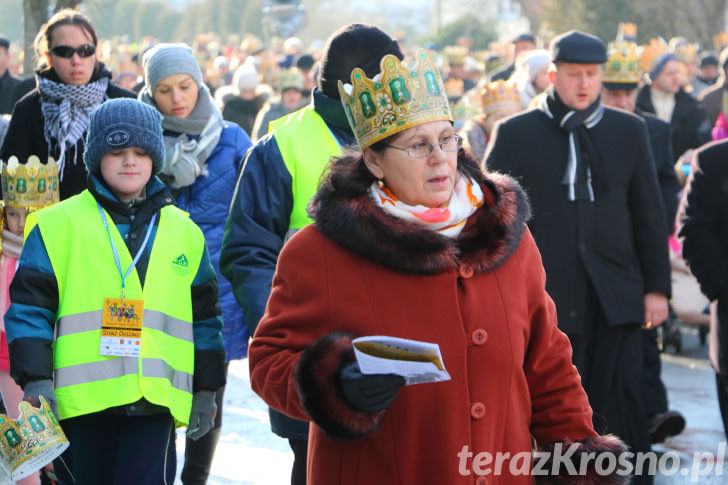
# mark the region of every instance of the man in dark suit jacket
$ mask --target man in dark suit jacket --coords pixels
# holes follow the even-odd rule
[[[605,64],[603,77],[602,100],[606,106],[620,109],[639,115],[646,122],[659,185],[664,207],[667,227],[671,229],[674,223],[680,187],[674,168],[674,156],[671,143],[671,126],[650,113],[644,113],[636,108],[637,89],[640,81],[641,73],[638,65],[631,71],[624,68],[624,63],[612,62],[612,55],[617,61],[624,54],[618,49],[609,49],[610,60]],[[679,434],[685,428],[685,419],[679,412],[668,409],[667,392],[661,378],[661,364],[660,353],[657,342],[657,328],[651,328],[642,330],[642,345],[645,369],[644,384],[642,389],[645,411],[648,417],[648,428],[652,443],[662,442],[668,437]],[[636,49],[636,44],[631,44],[621,49]],[[614,70],[618,65],[620,70]]]
[[[9,55],[9,41],[4,37],[0,36],[0,114],[10,114],[16,100],[14,96],[16,88],[20,81],[11,75],[8,69]]]
[[[532,203],[533,217],[529,225],[541,252],[547,276],[546,287],[556,304],[559,326],[570,338],[574,352],[573,358],[594,411],[595,426],[599,431],[617,434],[629,444],[633,452],[648,451],[651,447],[640,389],[642,368],[641,327],[658,325],[666,319],[670,280],[666,224],[645,124],[638,116],[603,107],[600,100],[602,64],[606,59],[606,47],[597,37],[573,31],[554,38],[551,45],[553,68],[549,73],[553,86],[538,108],[508,119],[497,126],[485,160],[488,169],[510,173],[522,183]],[[651,477],[642,476],[633,483],[651,483]]]

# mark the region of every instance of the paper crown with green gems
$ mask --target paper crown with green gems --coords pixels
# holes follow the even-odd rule
[[[413,66],[405,66],[395,55],[387,55],[382,58],[380,73],[372,79],[368,78],[362,69],[356,67],[351,74],[351,84],[338,83],[341,101],[350,125],[362,151],[377,142],[409,128],[425,123],[443,120],[452,122],[453,119],[443,83],[438,68],[427,56],[423,50],[417,50]]]

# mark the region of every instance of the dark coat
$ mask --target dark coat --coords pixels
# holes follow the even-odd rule
[[[0,77],[0,114],[11,114],[15,101],[15,94],[17,87],[20,83],[20,80],[12,76],[8,70],[6,70],[5,74]]]
[[[652,114],[636,110],[635,114],[643,118],[647,124],[648,131],[652,153],[665,211],[668,230],[672,231],[678,204],[678,194],[681,188],[676,175],[674,165],[676,161],[673,154],[670,124],[661,120]]]
[[[671,119],[673,152],[676,160],[690,148],[697,148],[711,140],[711,126],[707,120],[705,110],[702,104],[681,88],[679,92],[675,94],[675,105]],[[651,85],[644,85],[638,94],[636,105],[642,111],[655,114],[655,110],[650,95]]]
[[[503,80],[505,81],[509,79],[515,70],[515,63],[512,63],[505,66],[502,66],[496,69],[489,74],[489,81],[491,82],[499,80]]]
[[[296,417],[312,420],[308,459],[309,485],[429,483],[433,484],[464,484],[480,483],[456,457],[464,449],[492,453],[531,453],[531,435],[541,446],[571,438],[604,446],[610,438],[595,437],[588,402],[571,361],[569,340],[557,329],[553,303],[544,289],[545,277],[536,246],[525,225],[529,208],[522,191],[511,179],[498,175],[486,178],[481,175],[475,179],[482,187],[487,202],[471,216],[462,233],[454,240],[384,213],[366,193],[350,198],[339,193],[330,182],[323,185],[313,203],[315,224],[304,228],[291,238],[281,252],[268,306],[250,347],[251,387],[272,406]],[[388,409],[371,414],[354,410],[343,398],[335,382],[341,366],[354,360],[350,335],[389,335],[438,343],[451,380],[405,387]],[[490,484],[534,484],[533,476],[514,476],[503,466],[503,476],[488,476]],[[589,483],[610,483],[606,477]]]
[[[679,236],[683,238],[682,254],[700,285],[702,292],[712,301],[717,300],[717,304],[712,307],[711,318],[717,319],[718,356],[713,363],[721,373],[728,373],[728,163],[728,140],[711,144],[699,151],[692,168],[678,214]]]
[[[719,115],[723,110],[723,94],[726,88],[726,82],[718,83],[706,89],[699,94],[697,99],[703,104],[707,119],[711,127],[715,126],[715,123]]]
[[[567,200],[567,187],[562,183],[568,160],[568,135],[541,111],[534,110],[512,117],[497,125],[485,156],[486,165],[489,170],[506,172],[518,179],[528,194],[534,212],[529,226],[541,252],[548,277],[546,288],[557,304],[559,327],[568,333],[579,333],[588,324],[584,311],[590,284],[594,288],[610,325],[632,324],[644,321],[643,295],[648,292],[670,293],[670,273],[667,243],[668,233],[644,120],[623,111],[606,108],[602,120],[589,131],[601,160],[592,161],[595,173],[600,173],[604,180],[595,187],[595,202],[575,202]]]
[[[231,96],[224,104],[222,111],[222,115],[224,120],[236,123],[244,130],[246,134],[251,134],[257,114],[260,110],[264,103],[264,98],[257,96],[250,100],[243,99],[237,96]]]
[[[25,163],[29,155],[37,155],[44,164],[50,155],[57,160],[60,151],[54,139],[50,148],[44,137],[44,121],[41,110],[40,93],[37,87],[16,103],[10,122],[4,143],[0,152],[0,159],[7,160],[11,156],[16,156],[20,163]],[[83,191],[87,185],[87,171],[82,158],[85,142],[85,134],[75,146],[66,150],[66,161],[59,189],[61,201]],[[134,93],[123,89],[109,82],[107,93],[107,98],[135,97]],[[102,77],[111,77],[111,73],[101,65],[92,76],[92,82]],[[57,82],[61,81],[52,69],[38,74]]]

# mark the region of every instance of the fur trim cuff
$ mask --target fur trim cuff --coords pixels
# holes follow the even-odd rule
[[[373,414],[369,414],[355,410],[348,405],[339,391],[338,377],[341,367],[355,360],[352,343],[353,334],[333,333],[322,337],[306,348],[297,362],[294,372],[294,381],[302,406],[314,423],[318,426],[332,439],[349,440],[363,436],[377,428],[386,411],[383,410]]]
[[[605,435],[574,441],[567,439],[561,442],[550,444],[539,448],[535,455],[534,466],[535,484],[543,485],[625,485],[630,483],[630,475],[624,475],[625,467],[620,464],[620,456],[627,451],[627,447],[620,439],[612,435]],[[545,462],[539,463],[539,455],[545,458]],[[607,467],[608,474],[599,472]],[[597,471],[596,462],[603,465]],[[615,464],[608,468],[606,464]],[[613,456],[604,458],[605,454]]]

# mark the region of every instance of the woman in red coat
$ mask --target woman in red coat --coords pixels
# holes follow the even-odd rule
[[[382,79],[370,80],[357,68],[352,74],[352,86],[340,86],[341,98],[362,152],[336,159],[309,209],[316,223],[301,230],[283,247],[266,313],[258,327],[249,352],[252,388],[271,406],[295,418],[311,420],[308,463],[309,484],[533,484],[531,454],[533,441],[545,448],[574,441],[582,452],[615,453],[625,450],[615,437],[597,437],[592,427],[592,413],[571,358],[570,341],[557,329],[555,308],[544,288],[545,276],[539,253],[525,224],[531,213],[524,192],[511,178],[481,172],[476,161],[460,148],[437,68],[420,52],[415,67],[404,67],[391,55],[381,60]],[[406,386],[400,375],[362,375],[354,358],[351,339],[369,335],[384,335],[438,343],[451,381]],[[597,477],[592,467],[585,467],[588,483],[620,483],[613,477]],[[562,477],[543,477],[546,483],[569,483]]]

